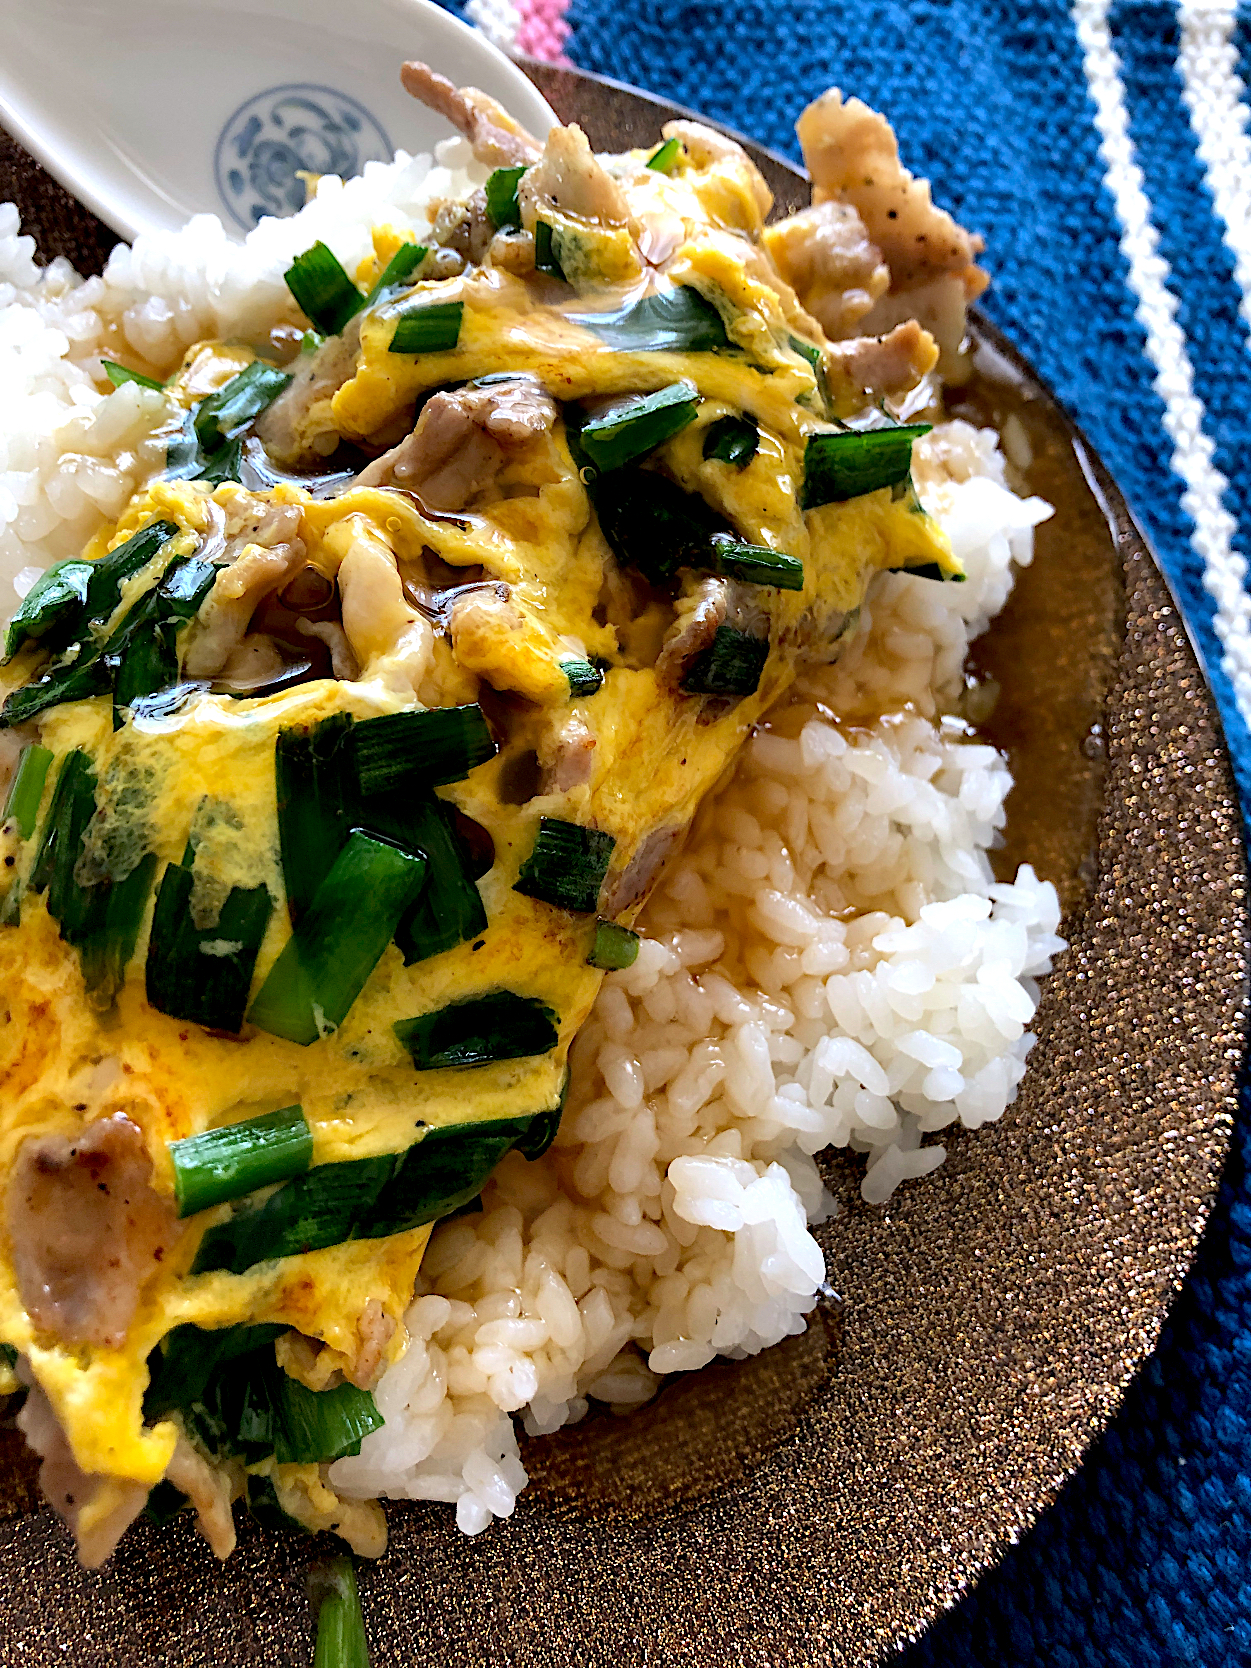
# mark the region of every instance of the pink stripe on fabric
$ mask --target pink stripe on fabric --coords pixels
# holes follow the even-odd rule
[[[519,20],[514,49],[551,63],[567,63],[563,49],[570,32],[566,17],[569,0],[518,0],[517,8]]]

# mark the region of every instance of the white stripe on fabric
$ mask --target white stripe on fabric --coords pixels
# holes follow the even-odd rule
[[[1232,544],[1237,525],[1223,502],[1227,481],[1213,461],[1213,444],[1204,429],[1205,410],[1194,389],[1194,377],[1184,334],[1176,320],[1177,304],[1168,287],[1170,271],[1158,248],[1159,241],[1130,135],[1124,90],[1108,23],[1109,0],[1076,0],[1072,13],[1098,129],[1107,185],[1122,228],[1121,249],[1129,265],[1129,284],[1139,302],[1136,314],[1146,333],[1146,349],[1155,371],[1154,385],[1165,407],[1164,424],[1173,446],[1172,467],[1185,484],[1181,502],[1195,523],[1192,543],[1203,564],[1204,585],[1215,602],[1214,629],[1222,647],[1222,667],[1233,688],[1243,722],[1251,726],[1251,599],[1244,588],[1248,565]]]
[[[1245,88],[1238,72],[1238,56],[1233,36],[1236,20],[1236,0],[1181,0],[1181,38],[1178,63],[1183,82],[1183,95],[1216,211],[1225,224],[1225,240],[1234,258],[1236,274],[1242,294],[1241,311],[1251,325],[1251,146]]]
[[[510,0],[467,0],[465,10],[468,20],[474,25],[496,46],[506,52],[512,52],[515,46],[520,23],[520,17],[517,5]]]

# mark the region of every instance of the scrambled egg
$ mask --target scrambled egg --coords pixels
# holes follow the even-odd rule
[[[162,551],[221,563],[215,587],[178,641],[180,676],[197,687],[171,711],[117,708],[109,691],[50,705],[20,732],[56,755],[85,752],[98,779],[95,818],[82,837],[86,859],[121,827],[162,875],[199,831],[192,907],[208,918],[231,888],[266,888],[274,903],[251,978],[256,993],[291,936],[278,829],[275,747],[279,734],[344,712],[357,718],[482,701],[500,751],[438,794],[488,837],[488,864],[477,881],[488,925],[480,936],[411,965],[389,944],[342,1024],[306,1047],[255,1028],[226,1035],[154,1009],[144,992],[152,900],[114,1000],[101,1007],[30,872],[38,841],[6,825],[3,848],[15,906],[0,929],[0,1175],[21,1178],[24,1150],[55,1136],[72,1145],[101,1120],[121,1115],[141,1132],[151,1194],[171,1207],[161,1253],[139,1271],[124,1335],[104,1343],[38,1322],[17,1251],[14,1197],[0,1244],[0,1337],[47,1400],[81,1474],[98,1487],[76,1524],[83,1539],[166,1476],[184,1431],[175,1416],[144,1422],[150,1358],[174,1327],[284,1326],[349,1378],[364,1349],[361,1313],[372,1298],[386,1320],[372,1376],[404,1349],[403,1320],[430,1226],[260,1262],[242,1272],[193,1272],[201,1239],[237,1208],[225,1202],[174,1225],[171,1143],[298,1103],[311,1130],[313,1168],[407,1150],[433,1130],[557,1108],[568,1050],[604,977],[589,961],[596,921],[514,889],[544,816],[610,835],[614,843],[600,910],[626,926],[703,798],[806,655],[833,656],[875,572],[908,566],[958,575],[946,540],[908,492],[887,486],[803,510],[806,443],[864,403],[760,242],[768,193],[736,146],[703,156],[691,145],[669,173],[647,169],[644,151],[614,165],[627,218],[602,223],[521,191],[519,242],[545,223],[564,279],[482,262],[445,277],[423,275],[368,307],[342,338],[316,350],[266,418],[274,453],[332,468],[346,454],[360,479],[323,498],[300,481],[155,479],[86,550],[94,562],[158,519],[179,530]],[[688,575],[679,587],[622,582],[571,416],[687,381],[696,414],[643,459],[642,486],[656,473],[720,516],[740,542],[802,562],[803,590],[743,587],[769,648],[756,686],[736,696],[689,694],[664,657],[706,599]],[[288,687],[230,687],[230,669],[284,645],[251,619],[271,591],[239,591],[229,663],[192,675],[221,630],[231,573],[273,553],[248,530],[283,513],[283,584],[302,571],[338,587],[338,609],[312,613],[335,657]],[[402,486],[402,457],[371,484],[369,460],[426,426],[436,390],[489,390],[505,374],[537,385],[553,416],[502,442],[479,423],[470,440],[490,449],[490,467],[465,477],[462,503]],[[536,999],[557,1016],[557,1045],[531,1057],[417,1072],[393,1025],[496,989]],[[630,348],[594,326],[660,289],[694,291],[723,323],[723,351]],[[254,349],[211,342],[192,350],[171,390],[189,413],[253,362]],[[284,1510],[309,1524],[351,1525],[315,1466],[253,1466],[280,1480]],[[424,352],[391,351],[398,321],[425,304],[463,307],[455,346]],[[746,416],[758,435],[745,463],[704,454],[714,424]],[[49,657],[32,639],[1,675],[5,695],[43,676]],[[143,599],[162,572],[160,564],[130,579],[101,637]],[[404,242],[384,227],[358,283],[368,289]],[[569,660],[603,673],[597,690],[571,694]],[[371,1547],[378,1524],[356,1524],[356,1543]],[[46,820],[57,769],[44,786],[39,819]]]

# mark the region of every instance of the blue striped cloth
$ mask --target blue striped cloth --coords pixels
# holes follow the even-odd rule
[[[794,0],[570,0],[564,49],[575,64],[678,100],[797,158],[791,122],[802,105],[833,83],[884,111],[895,127],[906,164],[933,180],[935,198],[985,237],[993,286],[983,302],[1087,430],[1150,533],[1186,610],[1219,700],[1245,806],[1251,802],[1251,601],[1244,582],[1251,518],[1248,322],[1251,317],[1251,166],[1245,89],[1251,82],[1251,9],[1227,0],[1079,0],[1072,8],[1042,0],[846,0],[838,6]],[[1133,1385],[1115,1422],[1036,1529],[897,1665],[1220,1665],[1251,1661],[1251,1142],[1245,1116],[1217,1212],[1155,1355]],[[464,12],[506,44],[520,14],[509,0],[469,0]],[[559,19],[560,0],[545,0],[544,15]]]

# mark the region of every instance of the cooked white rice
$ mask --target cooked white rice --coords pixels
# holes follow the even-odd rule
[[[636,966],[609,978],[574,1051],[570,1103],[555,1146],[537,1163],[510,1155],[484,1192],[483,1211],[436,1228],[408,1320],[413,1343],[376,1392],[387,1424],[330,1473],[341,1493],[447,1500],[468,1534],[509,1513],[524,1482],[512,1414],[538,1435],[583,1417],[591,1398],[623,1412],[654,1395],[661,1375],[755,1352],[803,1329],[826,1274],[810,1230],[831,1208],[812,1155],[831,1144],[864,1156],[862,1196],[875,1205],[944,1162],[935,1133],[957,1122],[972,1130],[1004,1114],[1023,1075],[1039,978],[1060,948],[1056,891],[1023,866],[1012,885],[995,884],[987,855],[1003,824],[1010,771],[957,717],[968,644],[1002,606],[1048,506],[1008,490],[996,435],[955,421],[917,445],[915,476],[926,506],[943,521],[970,575],[964,586],[883,575],[838,666],[812,671],[753,738],[647,909]],[[291,316],[282,270],[319,236],[352,268],[378,222],[423,230],[428,202],[479,180],[465,146],[453,141],[431,158],[401,158],[346,185],[328,178],[300,216],[263,224],[236,245],[213,217],[115,251],[103,277],[81,282],[63,260],[40,270],[11,206],[0,207],[0,606],[6,614],[47,564],[73,552],[162,464],[166,396],[129,385],[101,395],[99,355],[118,352],[168,376],[191,341],[210,334],[258,340]]]

